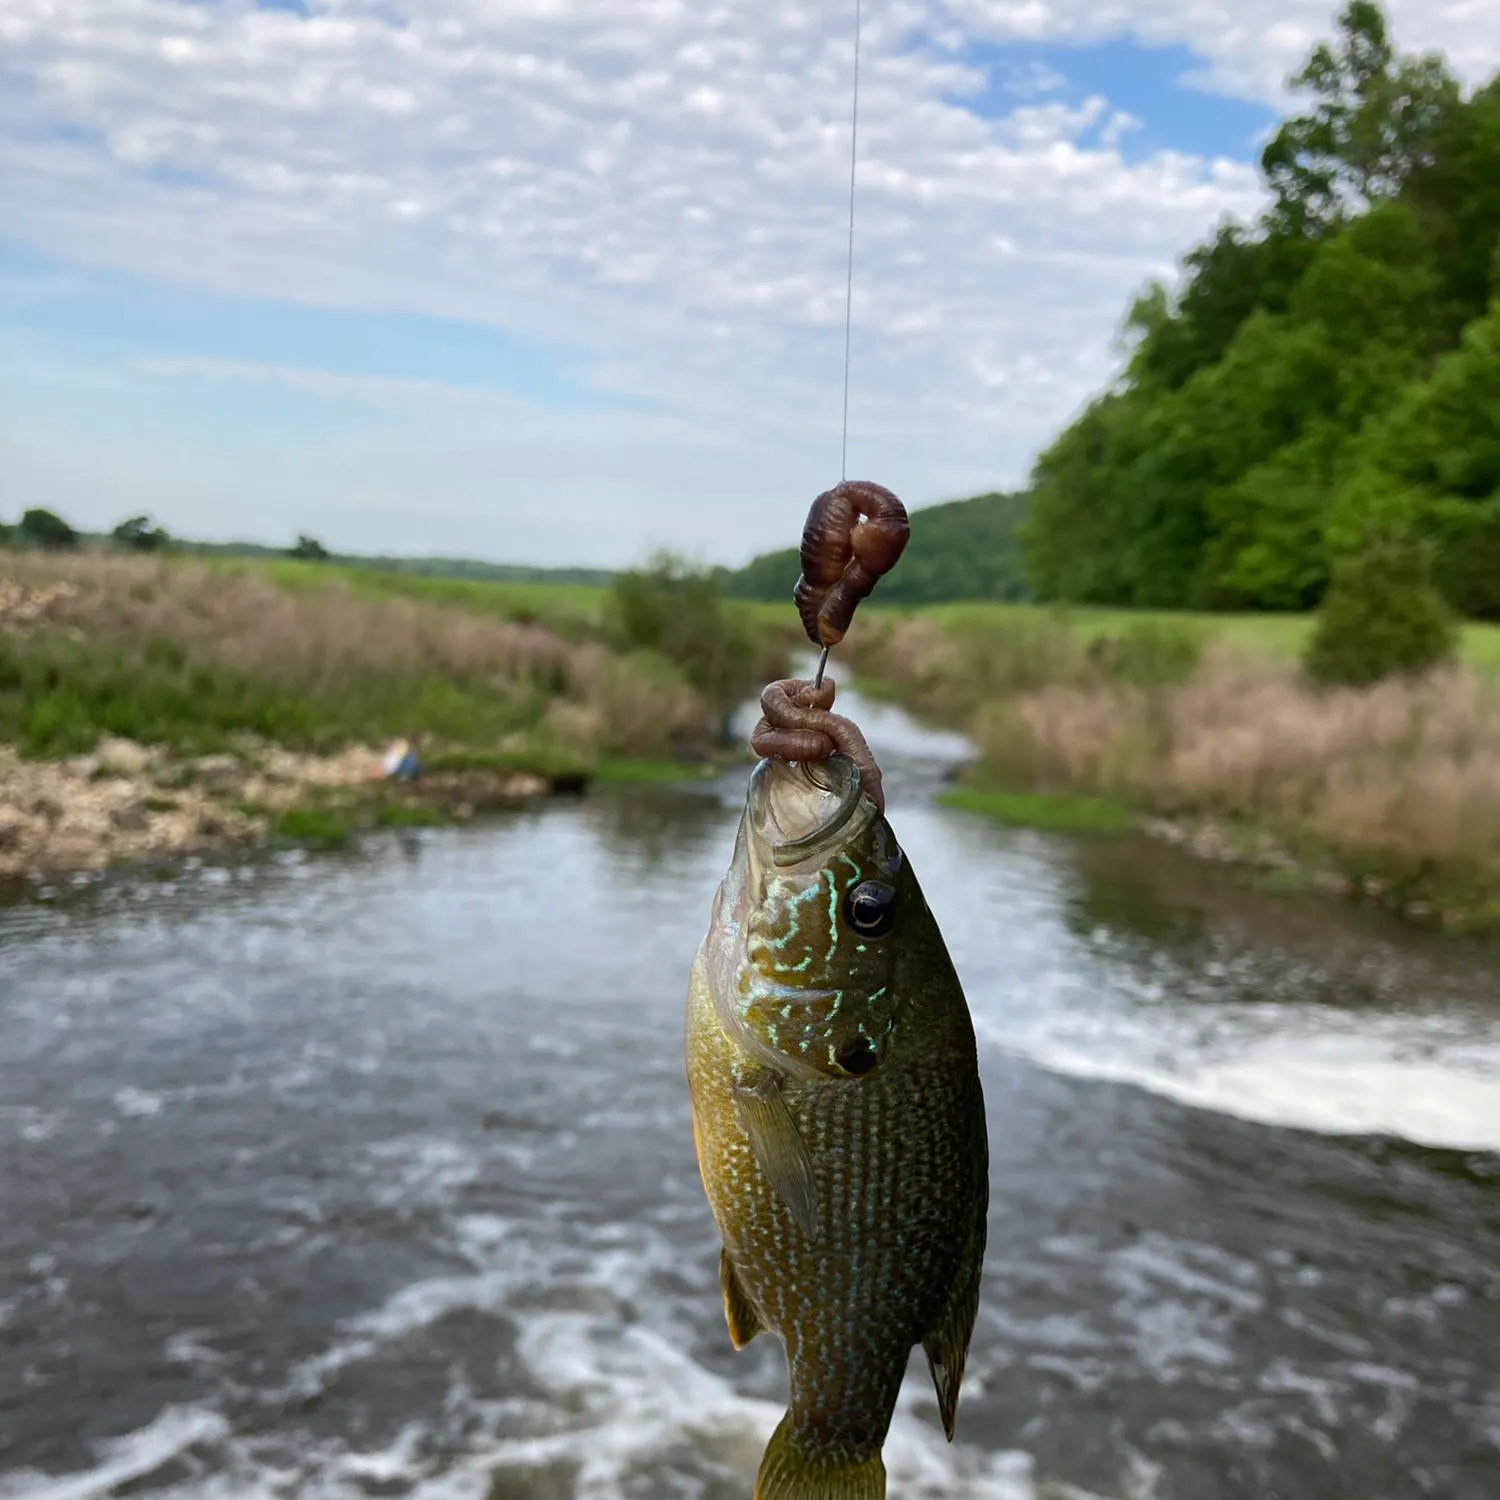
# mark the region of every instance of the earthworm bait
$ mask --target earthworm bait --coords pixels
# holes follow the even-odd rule
[[[909,520],[904,506],[893,492],[870,481],[844,481],[817,497],[808,514],[800,549],[801,573],[793,595],[808,639],[819,648],[837,645],[847,632],[858,604],[871,593],[880,577],[896,566],[909,538]]]
[[[826,676],[820,685],[797,679],[774,680],[761,694],[762,716],[751,735],[751,746],[758,757],[805,763],[826,761],[836,753],[842,753],[855,763],[863,789],[882,815],[885,807],[881,772],[860,730],[851,720],[831,712],[836,683]]]
[[[858,605],[900,558],[910,536],[907,510],[893,492],[870,481],[845,481],[818,496],[809,511],[800,548],[801,574],[793,594],[805,632],[814,645],[827,649],[843,640]],[[770,683],[761,694],[762,716],[751,735],[751,746],[760,757],[807,763],[825,761],[840,751],[856,764],[862,787],[881,814],[885,808],[881,774],[860,730],[852,721],[831,712],[836,686],[830,678],[813,682],[788,678]]]

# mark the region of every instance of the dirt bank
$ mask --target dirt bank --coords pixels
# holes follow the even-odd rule
[[[0,745],[0,880],[29,874],[95,870],[145,856],[178,855],[259,842],[296,827],[295,815],[321,816],[325,827],[452,818],[461,820],[483,811],[520,804],[574,787],[578,778],[550,778],[526,770],[496,767],[435,772],[414,785],[396,786],[377,778],[378,751],[358,746],[330,756],[296,754],[274,747],[252,747],[238,753],[183,758],[156,747],[115,739],[103,741],[92,754],[56,761],[27,761]]]

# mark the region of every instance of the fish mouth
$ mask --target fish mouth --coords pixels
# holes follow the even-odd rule
[[[769,848],[774,866],[793,866],[826,849],[844,831],[862,802],[863,792],[858,768],[851,758],[837,752],[824,762],[788,762],[770,758],[762,759],[751,774],[746,805],[752,830]]]

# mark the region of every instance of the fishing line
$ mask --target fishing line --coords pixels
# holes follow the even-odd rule
[[[847,454],[852,332],[852,309],[858,122],[860,49],[862,24],[862,0],[855,0],[852,91],[851,98],[851,137],[846,275],[846,305],[841,444],[841,481],[847,480]],[[815,689],[822,684],[831,648],[825,647],[822,652],[814,680]]]
[[[847,479],[847,456],[852,324],[852,302],[858,121],[860,46],[861,37],[862,0],[855,0],[853,80],[851,110],[851,137],[846,290],[846,311],[841,452],[841,480]]]

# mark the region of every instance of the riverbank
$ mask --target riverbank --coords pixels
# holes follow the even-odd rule
[[[238,752],[188,758],[126,740],[110,739],[86,755],[48,762],[27,761],[0,747],[0,880],[102,869],[146,857],[178,856],[277,839],[337,843],[360,829],[462,821],[481,813],[583,788],[591,773],[584,767],[528,768],[522,764],[436,768],[414,783],[397,784],[379,778],[379,753],[363,746],[326,756],[300,754],[272,746],[241,746]]]
[[[1136,828],[1205,858],[1236,864],[1283,888],[1318,887],[1380,904],[1417,921],[1465,932],[1500,932],[1500,684],[1466,665],[1366,689],[1317,691],[1304,684],[1294,663],[1213,638],[1200,626],[1149,620],[1082,637],[1069,621],[1034,613],[1004,621],[966,617],[962,627],[920,616],[885,621],[851,651],[861,682],[968,734],[977,749],[953,800],[1009,822],[1080,831]]]
[[[118,862],[284,838],[333,844],[365,827],[456,821],[549,795],[578,791],[596,777],[613,781],[687,774],[720,758],[725,711],[783,669],[792,623],[780,630],[700,593],[679,637],[648,621],[650,641],[642,642],[641,603],[672,612],[678,580],[643,574],[625,612],[602,589],[586,611],[572,592],[559,595],[555,613],[544,594],[479,584],[456,587],[306,565],[211,564],[191,559],[0,553],[0,877],[99,869]],[[419,728],[426,737],[421,781],[397,786],[378,777],[379,750],[393,737]]]

